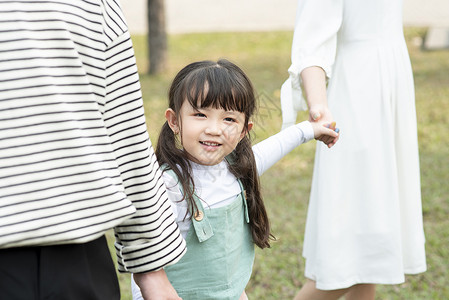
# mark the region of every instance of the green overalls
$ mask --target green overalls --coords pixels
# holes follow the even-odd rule
[[[201,201],[195,195],[195,201],[199,211],[192,215],[191,225],[186,238],[187,246],[187,251],[180,261],[175,264],[165,268],[168,278],[180,297],[184,300],[204,300],[208,299],[237,300],[243,292],[250,278],[254,259],[254,245],[250,231],[248,210],[243,188],[239,180],[241,192],[232,203],[222,207],[212,209],[203,207]],[[175,172],[168,171],[173,177]]]

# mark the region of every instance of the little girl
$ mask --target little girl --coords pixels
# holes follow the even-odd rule
[[[270,226],[260,190],[259,176],[295,147],[314,138],[322,140],[330,147],[338,140],[338,133],[322,124],[305,122],[290,127],[252,147],[250,142],[249,133],[253,126],[251,118],[256,108],[256,101],[253,87],[249,79],[239,67],[225,59],[217,62],[205,61],[192,63],[179,72],[172,83],[169,93],[169,106],[165,114],[167,121],[162,128],[156,150],[156,155],[163,171],[163,176],[180,230],[187,243],[187,252],[179,262],[164,269],[168,277],[180,297],[185,300],[220,299],[247,299],[244,289],[250,279],[254,258],[254,244],[263,249],[270,246],[270,240],[274,239],[270,232]],[[133,284],[133,299],[142,299],[137,285]]]

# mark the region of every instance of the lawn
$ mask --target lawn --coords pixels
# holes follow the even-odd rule
[[[428,271],[420,275],[408,276],[403,285],[378,287],[377,299],[449,299],[448,273],[449,259],[449,135],[446,131],[449,126],[449,51],[422,51],[417,43],[424,35],[425,29],[406,28],[406,32],[415,78],[422,181],[422,191],[428,267]],[[260,33],[220,33],[173,35],[169,37],[169,62],[167,72],[157,76],[144,75],[148,65],[146,57],[145,36],[133,36],[141,81],[151,141],[156,142],[159,129],[163,123],[167,89],[172,78],[181,67],[195,60],[227,58],[241,66],[253,81],[260,103],[259,113],[255,121],[253,139],[257,142],[279,131],[281,122],[281,113],[279,105],[280,86],[287,77],[287,70],[290,64],[290,52],[292,32],[264,32]],[[273,230],[278,239],[269,250],[257,250],[253,276],[247,288],[249,299],[291,299],[304,282],[304,262],[301,256],[304,229],[313,164],[315,142],[311,142],[294,150],[291,154],[284,158],[262,176],[263,193],[272,223]],[[131,299],[129,285],[129,274],[119,274],[122,291],[122,299]],[[307,119],[303,112],[297,120]]]

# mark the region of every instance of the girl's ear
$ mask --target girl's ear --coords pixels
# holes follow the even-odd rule
[[[178,120],[175,112],[170,108],[168,108],[165,112],[165,117],[169,126],[175,134],[178,134],[180,130],[180,128]]]
[[[253,122],[251,121],[247,123],[249,124],[248,125],[247,129],[244,129],[241,134],[240,139],[240,140],[243,139],[244,136],[251,131],[253,126]]]

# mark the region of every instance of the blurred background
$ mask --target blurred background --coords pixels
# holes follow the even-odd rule
[[[197,60],[226,58],[241,66],[254,83],[260,105],[253,132],[254,143],[278,132],[282,123],[279,98],[281,84],[287,79],[297,0],[229,0],[225,1],[195,0],[122,0],[122,6],[132,35],[141,81],[148,126],[152,143],[156,143],[159,131],[164,121],[164,112],[167,106],[167,89],[174,75],[187,64]],[[449,217],[449,36],[449,0],[404,0],[404,29],[414,72],[420,151],[423,206],[428,271],[419,275],[407,276],[405,284],[378,287],[377,299],[449,299]],[[279,239],[270,248],[262,251],[258,248],[252,278],[247,288],[249,299],[268,300],[291,299],[304,282],[304,261],[301,255],[304,230],[313,165],[315,142],[313,141],[296,149],[262,176],[263,192],[275,236]],[[129,274],[119,274],[123,300],[131,299]],[[298,122],[307,119],[306,113],[299,113]],[[108,236],[112,250],[114,233],[110,232]],[[147,9],[148,5],[153,8],[150,13]]]
[[[195,0],[186,1],[178,0],[164,0],[168,33],[175,33],[226,31],[254,31],[277,30],[287,30],[292,28],[294,23],[297,0],[229,0],[225,1]],[[409,26],[449,26],[449,0],[428,0],[424,2],[419,0],[403,0],[404,6],[404,25]],[[148,0],[122,0],[122,7],[126,15],[130,31],[137,34],[145,34],[148,29],[146,16]]]

